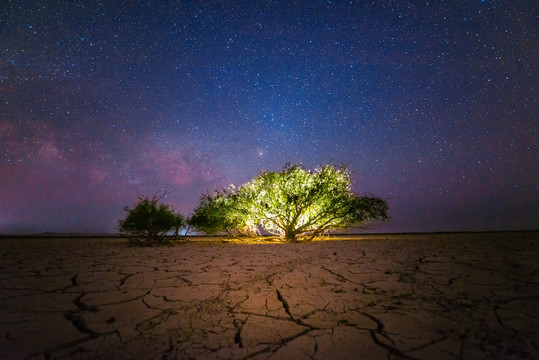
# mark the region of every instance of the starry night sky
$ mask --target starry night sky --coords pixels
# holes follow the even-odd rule
[[[353,171],[355,192],[383,197],[390,203],[391,221],[369,229],[377,232],[539,229],[539,3],[535,1],[235,1],[61,1],[2,1],[0,7],[0,233],[67,232],[115,232],[124,206],[133,204],[139,195],[152,194],[166,186],[171,192],[165,200],[187,215],[197,205],[201,194],[232,183],[239,186],[264,170],[280,170],[288,162],[301,162],[308,168],[330,163],[347,165]]]

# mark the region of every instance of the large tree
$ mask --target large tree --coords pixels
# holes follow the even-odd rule
[[[352,192],[351,187],[352,183],[350,173],[346,168],[329,165],[309,171],[297,165],[287,165],[282,172],[262,172],[251,181],[238,188],[232,186],[227,190],[217,191],[212,194],[203,195],[200,204],[194,212],[191,223],[196,229],[209,233],[226,231],[233,235],[256,235],[262,229],[286,241],[310,240],[329,231],[362,225],[371,221],[384,220],[388,218],[388,205],[384,200],[374,197],[360,196]]]
[[[128,236],[132,242],[145,242],[149,244],[164,241],[169,232],[173,231],[176,238],[180,229],[185,225],[185,218],[179,213],[175,212],[171,206],[159,203],[163,196],[154,195],[151,197],[140,197],[138,202],[132,208],[126,207],[124,209],[127,213],[126,219],[119,221],[119,232]]]

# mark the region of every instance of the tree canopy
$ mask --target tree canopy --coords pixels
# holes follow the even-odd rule
[[[377,197],[360,196],[352,192],[351,187],[352,182],[350,173],[346,168],[329,165],[310,171],[304,169],[300,164],[286,166],[282,172],[262,172],[251,181],[237,188],[233,186],[213,193],[203,195],[189,223],[198,230],[208,233],[225,231],[234,236],[243,235],[258,236],[261,229],[286,241],[310,240],[327,232],[361,225],[373,221],[386,220],[388,216],[388,203]]]
[[[133,241],[144,241],[148,243],[162,242],[170,231],[174,231],[175,237],[178,237],[179,229],[185,225],[186,221],[182,214],[175,212],[168,204],[158,204],[162,197],[154,196],[150,197],[139,197],[139,201],[135,204],[133,208],[125,207],[124,210],[128,213],[125,219],[119,221],[119,232],[128,236]]]

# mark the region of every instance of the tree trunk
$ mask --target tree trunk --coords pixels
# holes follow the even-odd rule
[[[292,231],[286,231],[285,234],[285,241],[288,242],[296,242],[296,234]]]

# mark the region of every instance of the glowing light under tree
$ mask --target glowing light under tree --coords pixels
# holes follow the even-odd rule
[[[388,219],[388,205],[386,201],[375,197],[360,196],[352,192],[350,172],[346,168],[329,165],[310,171],[297,164],[293,165],[288,164],[282,172],[262,172],[251,181],[237,188],[232,185],[227,189],[217,190],[212,194],[203,195],[199,204],[190,220],[190,224],[198,230],[208,233],[226,232],[235,237],[242,236],[259,237],[261,229],[286,241],[291,242],[302,240],[311,240],[332,230],[338,230],[363,225],[370,222]]]

